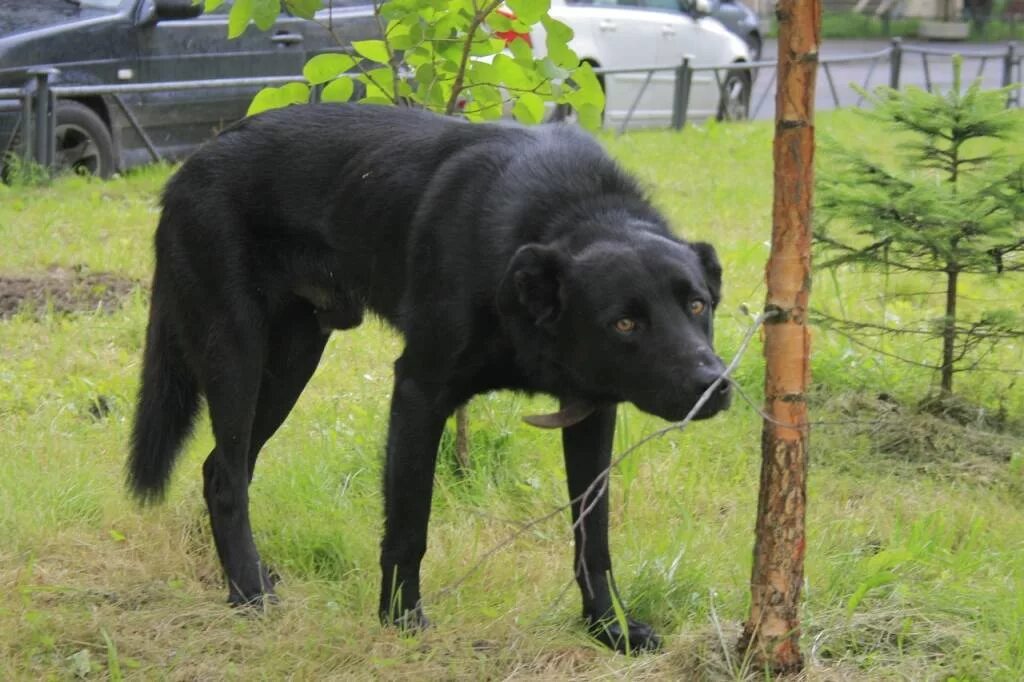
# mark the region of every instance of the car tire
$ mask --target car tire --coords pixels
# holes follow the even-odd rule
[[[568,104],[556,104],[546,121],[548,122],[557,122],[578,123],[578,117],[574,108]]]
[[[57,106],[56,121],[55,165],[57,172],[69,171],[76,174],[93,175],[103,178],[109,178],[114,172],[114,160],[111,134],[103,120],[91,109],[80,102],[70,101],[59,101]]]
[[[731,121],[748,120],[749,114],[751,87],[750,72],[735,70],[727,73],[721,88],[719,106],[717,118],[720,121]]]
[[[550,114],[545,120],[545,122],[564,122],[574,124],[578,124],[579,120],[577,111],[570,104],[557,104],[552,110]],[[604,91],[604,81],[603,76],[598,75],[598,81],[602,91]],[[601,110],[601,121],[603,126],[605,111]],[[585,62],[592,66],[596,66],[596,64],[589,62]]]

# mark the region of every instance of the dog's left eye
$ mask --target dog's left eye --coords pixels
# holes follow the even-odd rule
[[[619,333],[626,334],[634,332],[637,328],[637,324],[635,320],[630,318],[621,318],[614,323],[614,327]]]
[[[697,315],[702,315],[706,309],[706,305],[703,301],[699,300],[694,300],[690,302],[689,307],[692,314]]]

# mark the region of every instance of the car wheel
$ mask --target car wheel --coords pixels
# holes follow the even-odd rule
[[[763,47],[762,40],[757,33],[751,33],[746,37],[746,42],[752,58],[755,61],[760,61],[762,56],[762,51]]]
[[[718,114],[717,118],[721,121],[730,121],[745,120],[749,118],[749,108],[751,87],[749,72],[743,71],[729,71],[721,88]]]
[[[558,104],[552,110],[550,114],[544,122],[565,122],[575,124],[579,122],[578,112],[570,104]],[[598,82],[603,92],[604,90],[604,81],[603,76],[598,75]],[[601,122],[604,122],[605,111],[601,110]],[[589,62],[588,62],[592,67],[597,65]]]
[[[60,101],[57,106],[56,123],[55,165],[58,172],[69,171],[76,174],[95,175],[104,178],[110,177],[114,171],[113,146],[110,133],[102,119],[90,108],[78,102],[70,101]]]
[[[557,122],[578,123],[578,114],[574,108],[568,104],[557,104],[552,111],[547,120],[550,122]]]

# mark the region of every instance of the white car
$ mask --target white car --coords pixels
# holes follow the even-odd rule
[[[574,36],[569,45],[583,61],[602,69],[618,69],[652,67],[678,67],[686,56],[692,67],[722,66],[751,61],[749,47],[709,14],[709,0],[551,0],[550,16],[573,28]],[[648,72],[601,75],[606,97],[605,126],[618,129],[634,107],[628,127],[665,126],[671,123],[675,71],[654,72],[645,88]],[[722,70],[717,75],[711,71],[699,71],[693,74],[687,114],[688,119],[725,118],[746,118],[750,95],[750,71]],[[535,53],[542,57],[545,52],[545,33],[539,24],[533,28],[532,39]]]

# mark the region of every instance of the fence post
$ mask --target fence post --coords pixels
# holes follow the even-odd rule
[[[676,68],[674,90],[672,114],[672,129],[681,130],[686,123],[692,74],[690,67],[691,56],[687,55],[683,59],[680,65]]]
[[[1002,86],[1006,87],[1013,84],[1013,70],[1017,59],[1016,52],[1016,42],[1010,41],[1007,46],[1007,51],[1004,57],[1002,81]],[[1019,90],[1015,93],[1009,93],[1007,99],[1007,108],[1010,108],[1015,101],[1019,102],[1020,98]]]
[[[902,39],[899,37],[894,37],[891,41],[890,64],[890,73],[889,86],[893,89],[899,89],[901,64],[902,58]]]
[[[55,98],[50,88],[50,80],[60,72],[56,69],[43,67],[29,70],[28,74],[34,78],[32,122],[32,138],[27,137],[26,144],[32,148],[35,162],[51,171],[54,164],[55,150]]]
[[[22,109],[20,133],[20,138],[17,151],[25,165],[34,161],[35,134],[34,129],[34,107],[36,82],[34,78],[29,78],[22,90],[21,103]]]

